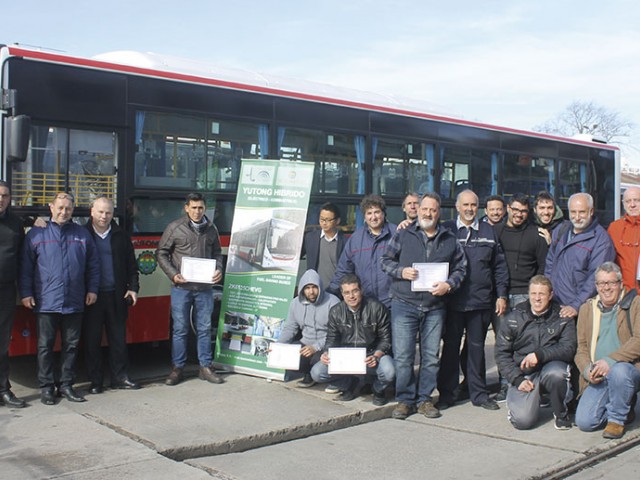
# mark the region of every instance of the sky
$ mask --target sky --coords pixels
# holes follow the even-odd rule
[[[502,126],[528,130],[558,115],[572,101],[590,101],[620,113],[635,124],[634,134],[622,145],[624,158],[632,165],[640,167],[640,13],[636,0],[536,0],[453,0],[448,2],[429,0],[270,0],[179,0],[113,0],[101,2],[23,0],[3,4],[0,43],[37,46],[85,57],[118,50],[150,52],[198,60],[216,65],[318,82],[434,103],[467,119]]]

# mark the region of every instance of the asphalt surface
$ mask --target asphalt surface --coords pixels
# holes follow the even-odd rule
[[[26,409],[10,409],[0,405],[0,476],[3,480],[57,478],[92,479],[112,478],[195,479],[205,478],[244,479],[313,479],[426,478],[454,479],[471,478],[511,479],[522,478],[561,478],[596,463],[611,453],[619,453],[640,442],[639,420],[631,425],[622,440],[603,440],[601,432],[585,433],[574,427],[568,431],[554,430],[551,410],[545,408],[539,426],[529,431],[516,431],[508,422],[504,403],[499,411],[488,411],[465,402],[445,411],[441,418],[432,420],[416,414],[403,421],[389,419],[394,403],[379,408],[371,405],[371,395],[364,395],[351,402],[338,402],[319,385],[306,390],[295,387],[295,382],[284,383],[238,374],[224,374],[226,383],[214,386],[196,378],[197,366],[189,366],[190,377],[175,388],[162,383],[169,370],[169,353],[165,347],[139,346],[132,348],[132,378],[143,379],[143,388],[137,391],[107,390],[102,395],[88,395],[86,403],[71,403],[62,398],[55,407],[41,405],[35,377],[36,366],[34,357],[12,358],[12,381],[15,393],[30,402]],[[81,392],[88,387],[79,374],[77,389]],[[495,380],[495,366],[490,367],[489,378]]]

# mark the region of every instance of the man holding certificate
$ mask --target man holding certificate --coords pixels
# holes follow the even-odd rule
[[[173,321],[172,338],[172,358],[173,368],[165,383],[173,386],[181,382],[187,355],[187,341],[192,315],[197,332],[197,351],[200,368],[198,377],[212,383],[222,383],[222,378],[215,373],[211,367],[212,359],[211,336],[211,318],[214,306],[212,286],[222,280],[222,261],[221,246],[217,228],[205,215],[205,199],[201,193],[191,193],[186,196],[185,211],[186,215],[168,225],[161,238],[156,254],[159,265],[172,282],[171,297],[171,312]]]
[[[446,316],[444,297],[459,288],[467,272],[467,263],[463,249],[452,232],[438,225],[440,214],[440,198],[438,194],[429,192],[422,196],[417,219],[404,229],[397,231],[391,239],[381,260],[382,268],[392,279],[391,297],[393,351],[397,375],[396,382],[396,399],[399,403],[392,414],[393,418],[405,419],[417,410],[428,418],[438,418],[441,414],[433,403],[431,396],[436,387],[439,365],[438,357],[442,330]],[[420,368],[417,378],[414,369],[417,334],[419,336],[420,356]]]
[[[338,298],[323,290],[323,285],[319,274],[314,270],[309,269],[303,274],[298,285],[298,296],[292,300],[278,343],[301,343],[299,354],[299,371],[305,376],[297,383],[298,387],[307,388],[315,384],[310,374],[311,367],[318,362],[325,343],[329,313],[330,309],[339,302]]]
[[[386,307],[376,300],[364,297],[360,280],[355,274],[347,274],[340,280],[340,290],[344,300],[330,309],[325,348],[319,362],[315,364],[311,371],[312,380],[321,383],[330,382],[339,387],[341,393],[336,399],[343,402],[355,399],[360,376],[376,376],[373,385],[373,405],[380,406],[387,404],[385,390],[395,377],[394,362],[388,354],[391,348],[391,331],[389,313]]]

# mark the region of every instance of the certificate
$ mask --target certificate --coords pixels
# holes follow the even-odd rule
[[[181,270],[180,272],[184,279],[189,282],[214,284],[213,279],[216,269],[216,259],[211,259],[188,257],[183,257],[181,263]]]
[[[271,343],[267,361],[267,366],[270,368],[293,370],[297,371],[300,367],[300,355],[301,345],[299,344]]]
[[[421,291],[425,291],[429,292],[433,290],[434,283],[439,282],[444,282],[448,279],[449,271],[449,264],[446,262],[441,262],[439,263],[415,263],[411,266],[418,271],[418,278],[411,281],[411,290],[419,292]]]
[[[366,374],[366,365],[365,361],[366,357],[366,348],[344,348],[329,348],[328,353],[330,361],[328,368],[328,372],[330,375],[337,374]]]

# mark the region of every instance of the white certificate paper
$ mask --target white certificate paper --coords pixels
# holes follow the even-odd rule
[[[216,268],[216,259],[209,259],[189,257],[183,257],[181,263],[181,274],[188,282],[213,284],[213,278]]]
[[[291,370],[297,371],[300,367],[300,356],[301,344],[271,343],[267,361],[267,366],[271,368]]]
[[[328,368],[328,372],[330,375],[337,374],[366,374],[366,365],[365,361],[366,357],[366,348],[345,348],[329,348],[328,353],[330,361]]]
[[[415,263],[411,266],[418,271],[418,277],[416,280],[412,280],[411,287],[411,291],[432,291],[434,282],[443,282],[447,280],[449,275],[449,265],[446,261],[439,263]]]

